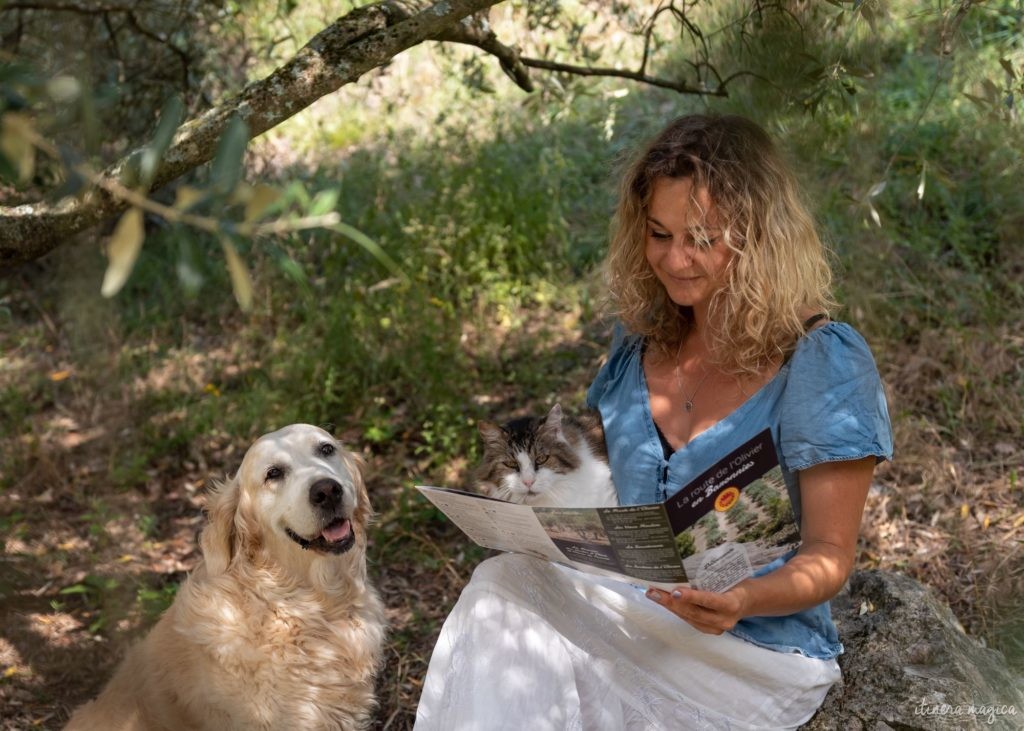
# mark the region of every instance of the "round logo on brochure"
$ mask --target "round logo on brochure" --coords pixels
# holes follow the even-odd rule
[[[731,508],[739,500],[740,490],[736,487],[728,487],[719,493],[715,500],[714,506],[716,511],[723,512]]]

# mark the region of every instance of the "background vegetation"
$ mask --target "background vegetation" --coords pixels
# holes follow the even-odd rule
[[[784,144],[802,176],[835,259],[844,318],[866,335],[887,385],[898,456],[879,470],[865,519],[859,565],[906,571],[944,594],[969,633],[998,648],[1024,671],[1024,491],[1020,481],[1024,458],[1024,279],[1021,93],[1023,8],[1010,0],[974,6],[956,29],[951,53],[940,54],[957,3],[790,3],[795,22],[778,19],[757,26],[757,37],[719,41],[711,50],[720,67],[756,68],[724,98],[697,98],[617,80],[550,75],[528,96],[467,50],[417,48],[253,143],[247,157],[248,179],[272,182],[285,192],[277,205],[332,210],[376,241],[398,263],[399,275],[348,238],[320,231],[238,245],[256,284],[251,312],[240,311],[216,239],[147,218],[147,242],[129,284],[112,300],[98,294],[105,266],[102,231],[0,277],[0,518],[5,543],[0,572],[0,685],[5,727],[55,727],[108,676],[124,644],[152,623],[196,559],[202,488],[236,466],[251,439],[292,421],[325,424],[368,458],[371,493],[379,514],[371,543],[372,572],[388,602],[392,630],[380,686],[379,728],[410,728],[432,641],[474,565],[484,556],[411,490],[417,482],[461,486],[478,455],[475,421],[539,413],[556,401],[577,408],[609,342],[599,270],[620,154],[675,115],[706,108],[744,113],[758,120]],[[272,67],[289,46],[262,43],[288,34],[302,39],[337,6],[223,5],[199,22],[191,107]],[[119,95],[152,91],[139,81],[96,73],[97,119],[118,133],[96,141],[123,148],[144,138],[147,125],[126,111],[157,108]],[[594,26],[579,36],[547,36],[565,45],[636,54],[635,37],[603,35]],[[717,3],[697,16],[704,29],[724,27],[739,4]],[[686,40],[663,48],[659,70],[668,73],[684,62]],[[493,19],[511,26],[523,9],[512,4]],[[65,33],[90,19],[61,17]],[[6,188],[0,197],[15,201],[25,191]],[[522,43],[540,43],[539,25]]]

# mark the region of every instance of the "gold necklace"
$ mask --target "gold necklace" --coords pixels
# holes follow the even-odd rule
[[[674,367],[674,375],[679,393],[684,396],[684,408],[687,413],[691,412],[693,407],[693,400],[711,372],[706,369],[697,386],[687,399],[680,371],[680,362],[682,345],[682,341],[677,351],[677,356]]]

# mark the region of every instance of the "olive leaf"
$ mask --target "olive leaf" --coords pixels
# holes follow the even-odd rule
[[[244,221],[248,223],[255,221],[263,215],[267,209],[281,198],[281,192],[277,189],[265,184],[256,184],[252,190],[251,195],[245,204]]]
[[[10,112],[0,117],[0,154],[9,162],[15,173],[18,182],[25,183],[32,179],[35,163],[35,151],[32,141],[32,127],[28,116],[24,114],[15,112]]]
[[[240,307],[244,311],[248,311],[252,308],[253,294],[253,286],[248,270],[238,254],[233,244],[227,236],[222,236],[221,240],[234,293]]]
[[[343,222],[324,227],[341,234],[360,246],[374,257],[387,269],[393,274],[403,279],[407,278],[401,268],[387,253],[379,244],[365,234],[354,227]]]
[[[235,115],[228,124],[219,142],[212,165],[211,174],[211,188],[214,192],[224,195],[230,194],[241,179],[243,170],[243,155],[249,139],[249,133],[247,124]]]
[[[144,229],[143,212],[140,208],[132,207],[121,217],[112,234],[108,248],[109,260],[101,288],[102,297],[112,298],[125,284],[136,262],[145,236]]]
[[[161,111],[158,126],[150,143],[144,148],[139,164],[139,171],[142,183],[147,189],[155,176],[163,156],[172,142],[173,136],[184,118],[185,108],[180,98],[172,95],[165,103]]]
[[[206,192],[188,185],[182,185],[176,190],[175,199],[173,206],[176,210],[186,212],[193,208],[196,204],[205,198]]]

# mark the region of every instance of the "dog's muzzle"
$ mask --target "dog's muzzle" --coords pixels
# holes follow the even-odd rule
[[[350,519],[343,514],[344,491],[341,485],[333,479],[321,479],[312,484],[309,491],[309,501],[314,510],[320,514],[324,521],[324,526],[319,534],[311,538],[303,538],[290,529],[286,528],[287,535],[303,548],[324,553],[341,554],[349,550],[355,543],[354,527]]]

